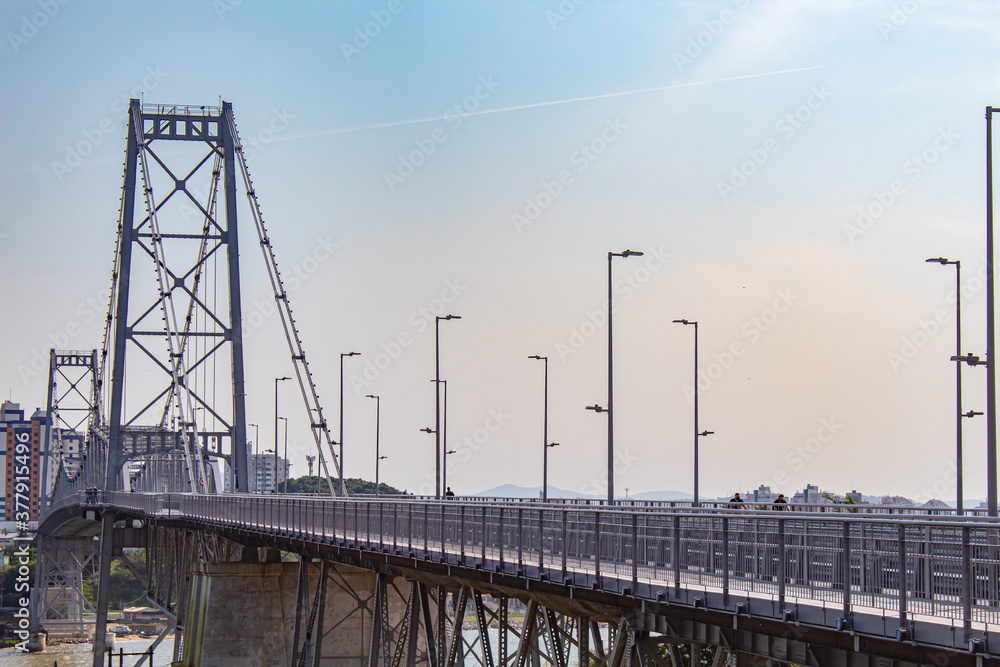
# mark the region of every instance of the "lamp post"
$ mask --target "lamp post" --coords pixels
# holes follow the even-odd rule
[[[340,353],[340,405],[339,428],[340,482],[340,493],[341,497],[346,496],[346,490],[344,473],[343,425],[344,421],[343,407],[344,401],[344,357],[359,356],[358,352]]]
[[[1000,112],[1000,108],[986,106],[987,129],[986,134],[987,153],[986,157],[987,203],[986,207],[987,223],[987,340],[986,354],[987,364],[987,471],[988,483],[987,496],[988,516],[998,517],[997,478],[997,439],[995,345],[994,243],[993,232],[992,128],[992,117],[994,113]]]
[[[676,323],[694,326],[694,435],[694,487],[693,502],[694,506],[698,506],[699,502],[699,444],[698,439],[700,435],[706,435],[710,433],[700,434],[698,430],[699,428],[699,405],[698,376],[698,322],[684,319],[679,319],[672,322]]]
[[[643,252],[627,250],[620,253],[608,252],[608,403],[607,407],[608,419],[608,504],[614,504],[614,479],[613,426],[613,356],[612,319],[613,309],[612,296],[613,292],[612,261],[614,257],[621,257],[642,256]]]
[[[274,493],[277,494],[277,469],[278,435],[278,382],[290,380],[291,378],[287,376],[279,378],[275,378],[275,390],[274,394],[275,398],[274,423],[274,452],[275,474],[275,484]]]
[[[449,314],[447,316],[435,316],[435,390],[436,399],[435,430],[436,439],[435,450],[436,472],[436,488],[435,497],[441,499],[441,483],[442,479],[441,468],[441,439],[440,435],[441,427],[440,418],[441,420],[440,389],[440,358],[439,335],[439,324],[441,320],[447,320],[460,319],[462,317]]]
[[[376,400],[376,430],[375,453],[375,492],[376,498],[379,494],[379,460],[386,457],[380,457],[379,448],[380,413],[380,397],[377,395],[372,395],[368,394],[366,398],[372,398]]]
[[[957,467],[956,484],[957,501],[956,508],[956,514],[960,516],[964,514],[963,471],[962,379],[961,342],[961,281],[960,276],[961,264],[960,260],[951,260],[941,257],[924,260],[929,263],[937,263],[943,265],[954,265],[956,269],[956,354],[951,358],[956,364],[956,463]]]
[[[287,449],[288,421],[288,419],[284,417],[278,417],[278,419],[284,421],[284,466],[287,467],[288,458]],[[282,493],[287,494],[287,473],[282,478]]]
[[[543,419],[543,474],[542,497],[544,503],[547,499],[547,472],[548,468],[547,464],[548,448],[549,447],[548,440],[547,426],[548,422],[548,412],[547,408],[548,402],[547,380],[548,360],[547,356],[534,355],[530,355],[528,359],[540,360],[544,361],[544,405],[543,410],[544,414]]]

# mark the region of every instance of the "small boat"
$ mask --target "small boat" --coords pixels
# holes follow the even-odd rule
[[[144,630],[140,630],[137,635],[142,638],[153,638],[157,636],[157,633]]]
[[[116,625],[109,629],[116,637],[124,637],[132,634],[130,629],[126,626],[122,625]]]

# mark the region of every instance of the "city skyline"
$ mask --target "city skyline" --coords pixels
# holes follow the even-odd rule
[[[448,381],[449,483],[460,494],[508,483],[534,487],[542,482],[542,375],[528,355],[550,357],[549,395],[549,484],[601,496],[606,475],[606,423],[583,407],[607,402],[606,253],[633,249],[646,254],[614,265],[616,491],[691,490],[691,333],[670,323],[679,317],[700,321],[700,424],[715,433],[701,442],[701,495],[720,498],[753,479],[778,489],[822,487],[950,500],[954,492],[954,276],[923,261],[932,256],[963,261],[963,347],[985,355],[985,106],[1000,105],[1000,8],[984,2],[932,5],[900,2],[538,3],[338,3],[328,6],[219,1],[175,12],[165,3],[54,5],[51,15],[37,2],[4,2],[0,90],[0,276],[10,301],[1,325],[0,384],[27,410],[44,406],[48,350],[100,348],[111,274],[127,101],[208,105],[232,101],[257,192],[331,425],[338,419],[340,353],[361,353],[345,362],[345,477],[374,478],[375,407],[365,394],[381,395],[381,481],[422,494],[433,489],[434,439],[419,431],[434,424],[434,317],[452,312],[463,319],[441,327],[441,378]],[[248,414],[265,445],[272,441],[273,380],[290,371],[264,270],[241,207],[242,276]],[[985,497],[985,419],[965,422],[965,496]],[[305,412],[289,386],[281,410],[289,419],[289,460],[314,453]],[[985,410],[985,370],[964,370],[965,409]]]

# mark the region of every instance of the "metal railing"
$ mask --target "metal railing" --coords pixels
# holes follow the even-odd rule
[[[965,629],[999,622],[1000,522],[990,518],[919,515],[898,516],[649,507],[609,507],[554,503],[477,500],[415,500],[407,497],[370,499],[245,494],[223,495],[111,493],[92,494],[88,501],[150,518],[182,519],[208,526],[228,527],[428,560],[652,599],[680,599],[681,591],[719,592],[726,599],[767,599],[778,612],[805,604],[835,610],[846,620],[860,609],[900,618],[898,628],[905,628],[914,616],[928,617]]]

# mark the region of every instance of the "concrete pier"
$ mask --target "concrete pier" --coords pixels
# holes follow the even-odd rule
[[[217,562],[196,564],[192,573],[191,590],[183,640],[183,658],[175,667],[284,667],[292,665],[300,574],[300,563]],[[307,566],[308,604],[299,604],[299,651],[306,650],[309,665],[361,666],[366,665],[377,577],[374,572],[341,565],[328,564],[328,577],[322,614],[316,613],[316,624],[322,622],[323,630],[320,648],[323,660],[316,660],[314,654],[318,636],[314,627],[308,649],[303,649],[307,626],[317,593],[321,568],[315,563]],[[405,613],[406,601],[399,594],[389,596],[389,614],[398,620]]]

